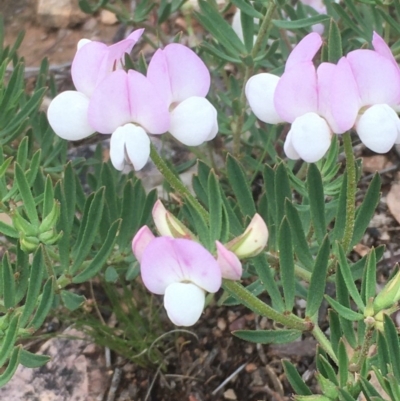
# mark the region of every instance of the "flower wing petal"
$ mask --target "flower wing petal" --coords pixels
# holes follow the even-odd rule
[[[170,113],[171,123],[169,130],[174,137],[187,146],[197,146],[214,137],[216,133],[217,112],[213,105],[205,98],[193,96],[183,101]]]
[[[301,158],[307,162],[313,163],[321,159],[325,155],[331,144],[331,130],[325,119],[324,119],[315,113],[309,113],[297,118],[293,123],[291,129],[291,139],[294,148]]]
[[[356,130],[360,138],[364,145],[373,151],[379,153],[384,153],[388,152],[397,140],[398,134],[399,118],[394,110],[385,104],[378,104],[380,105],[375,105],[367,109],[360,117],[356,124]]]
[[[82,93],[74,91],[65,91],[56,96],[52,101],[49,106],[47,113],[48,120],[55,133],[62,138],[68,140],[79,140],[89,136],[95,132],[95,129],[89,124],[88,117],[89,98]]]
[[[302,64],[307,62],[311,62],[315,55],[318,51],[322,45],[322,40],[321,35],[316,32],[312,32],[303,38],[294,48],[290,54],[287,60],[285,67],[285,72],[291,70],[294,66],[295,68],[298,64]]]
[[[272,124],[277,124],[285,121],[280,117],[275,108],[274,101],[275,90],[280,78],[275,75],[267,73],[261,73],[250,78],[246,84],[245,92],[248,101],[253,112],[261,121]]]
[[[198,321],[204,308],[205,302],[205,291],[194,284],[190,283],[171,283],[166,289],[164,297],[164,306],[167,312],[169,318],[176,326],[192,326]]]

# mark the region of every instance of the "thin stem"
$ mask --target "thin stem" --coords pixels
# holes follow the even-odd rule
[[[364,340],[362,346],[362,347],[359,352],[354,356],[358,358],[357,359],[355,363],[350,363],[349,368],[350,372],[359,372],[363,366],[364,362],[368,355],[370,349],[372,337],[373,335],[374,329],[373,325],[367,325],[367,329],[364,336]]]
[[[355,160],[352,145],[350,133],[346,132],[348,133],[343,134],[345,157],[346,155],[347,183],[347,188],[346,193],[347,197],[346,202],[346,221],[344,234],[342,244],[345,251],[347,252],[351,244],[352,239],[354,230],[355,218],[355,214],[356,184],[356,175]]]
[[[240,154],[240,142],[246,109],[245,104],[245,90],[246,84],[251,75],[253,71],[253,66],[248,65],[245,69],[244,76],[243,85],[240,97],[239,103],[241,107],[241,111],[238,117],[235,129],[233,133],[233,154],[238,158]],[[268,35],[271,25],[272,17],[275,11],[277,6],[274,2],[270,1],[268,9],[261,24],[254,46],[250,55],[253,61],[257,55],[260,49],[264,39]]]
[[[330,342],[318,325],[315,325],[311,332],[319,344],[331,358],[338,365],[338,361],[335,352],[334,352]]]
[[[162,175],[175,191],[183,197],[187,199],[190,204],[194,207],[207,223],[209,222],[209,214],[198,201],[190,192],[186,186],[178,179],[158,153],[154,145],[151,143],[151,148],[150,155],[152,160]]]
[[[292,314],[281,314],[263,302],[255,296],[237,281],[224,280],[222,287],[229,293],[259,315],[266,317],[289,328],[307,332],[310,328],[310,324],[302,319]]]

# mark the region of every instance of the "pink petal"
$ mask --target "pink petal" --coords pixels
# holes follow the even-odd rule
[[[47,111],[47,115],[49,123],[56,134],[62,138],[68,140],[80,140],[89,136],[95,132],[95,129],[89,124],[88,117],[89,98],[80,92],[72,91],[66,91],[61,93],[52,100]]]
[[[143,281],[148,290],[156,294],[163,294],[168,286],[173,283],[188,281],[193,283],[208,292],[217,292],[221,285],[221,273],[217,262],[211,254],[201,245],[193,241],[185,239],[176,239],[168,237],[160,237],[153,240],[147,247],[142,255],[141,272]]]
[[[174,137],[187,146],[199,146],[211,137],[215,137],[217,124],[217,112],[213,105],[205,98],[193,96],[180,103],[170,114],[171,122],[169,130]]]
[[[172,283],[166,288],[164,298],[164,306],[167,312],[169,318],[176,326],[186,326],[186,327],[194,325],[199,319],[204,308],[205,302],[205,291],[192,283]]]
[[[276,124],[284,122],[275,109],[274,100],[275,90],[280,78],[275,75],[267,73],[262,73],[253,76],[247,81],[245,91],[247,99],[253,112],[257,118],[264,122],[271,124]]]
[[[315,113],[307,113],[295,120],[292,125],[290,130],[292,137],[291,137],[293,146],[296,151],[303,160],[310,163],[316,162],[324,156],[330,147],[332,134],[329,126],[325,120]]]
[[[148,226],[143,226],[137,233],[134,237],[132,243],[132,251],[139,263],[141,262],[142,256],[145,249],[151,241],[155,239],[154,235],[151,231]]]
[[[360,106],[360,100],[357,85],[346,57],[342,57],[339,61],[337,65],[329,63],[323,63],[319,66],[317,71],[318,79],[319,101],[319,111],[321,115],[325,117],[334,133],[341,134],[350,129],[355,123]]]
[[[375,32],[373,34],[372,44],[376,52],[391,61],[393,65],[397,68],[399,68],[395,58],[394,57],[391,50],[382,37]]]
[[[133,70],[128,70],[129,101],[130,105],[131,121],[140,124],[148,133],[155,134],[162,134],[169,130],[170,123],[170,118],[167,105],[164,100],[160,97],[156,88],[147,77]]]
[[[350,65],[355,79],[357,83],[362,105],[363,106],[385,103],[391,106],[400,102],[400,76],[399,69],[395,67],[390,60],[374,51],[362,49],[350,52],[347,56]]]
[[[242,275],[242,265],[240,261],[236,255],[232,252],[227,249],[223,244],[216,240],[217,256],[217,261],[219,266],[221,270],[222,277],[226,279],[235,280],[239,280]]]
[[[122,70],[117,70],[104,79],[96,88],[91,98],[89,106],[89,122],[97,131],[104,134],[108,134],[113,132],[120,126],[133,121],[131,117],[128,84],[128,76],[126,72]]]
[[[320,35],[316,32],[312,32],[303,38],[297,45],[290,54],[287,60],[285,67],[285,72],[290,70],[300,64],[311,62],[314,57],[322,45],[322,39]]]
[[[196,96],[205,97],[210,87],[210,74],[207,68],[201,59],[189,48],[180,44],[168,44],[163,50],[156,51],[148,67],[147,75],[164,96],[167,92],[166,85],[166,81],[168,78],[171,94],[170,103],[180,102],[192,96]]]
[[[398,136],[399,118],[394,110],[385,104],[378,104],[380,105],[375,105],[367,109],[360,117],[356,125],[356,130],[360,138],[364,145],[373,151],[379,153],[385,153],[389,151],[397,140]]]
[[[298,117],[308,112],[317,112],[318,108],[317,76],[314,65],[310,62],[306,62],[301,64],[297,64],[296,67],[283,74],[276,87],[274,99],[275,108],[279,116],[285,121],[292,123]]]

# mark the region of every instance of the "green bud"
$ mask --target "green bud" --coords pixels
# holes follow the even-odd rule
[[[60,212],[60,205],[58,201],[54,201],[53,206],[50,212],[43,220],[39,227],[39,233],[42,233],[47,232],[55,227],[59,218]]]
[[[392,306],[400,300],[400,271],[398,271],[394,277],[389,281],[383,289],[376,297],[373,303],[373,308],[376,313],[384,309],[390,308]]]
[[[335,384],[332,383],[329,379],[325,378],[322,374],[318,373],[317,372],[316,377],[318,382],[324,395],[325,395],[330,399],[336,400],[338,397],[339,393],[337,388]]]
[[[37,232],[37,231],[36,227],[35,227],[24,218],[21,216],[17,210],[15,210],[12,217],[13,224],[16,230],[20,232],[20,236],[36,236]]]
[[[28,236],[20,239],[21,249],[25,252],[34,252],[38,247],[40,243],[38,238],[30,236]]]
[[[52,229],[48,231],[40,234],[39,236],[39,240],[45,244],[47,245],[51,245],[55,243],[62,237],[63,233],[63,232],[58,233],[54,232],[56,231]]]

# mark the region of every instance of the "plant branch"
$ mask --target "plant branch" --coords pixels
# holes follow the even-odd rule
[[[315,325],[312,331],[311,331],[314,337],[327,354],[328,354],[335,363],[338,364],[338,360],[336,356],[335,352],[334,352],[330,342],[326,336],[322,331],[318,325]]]

